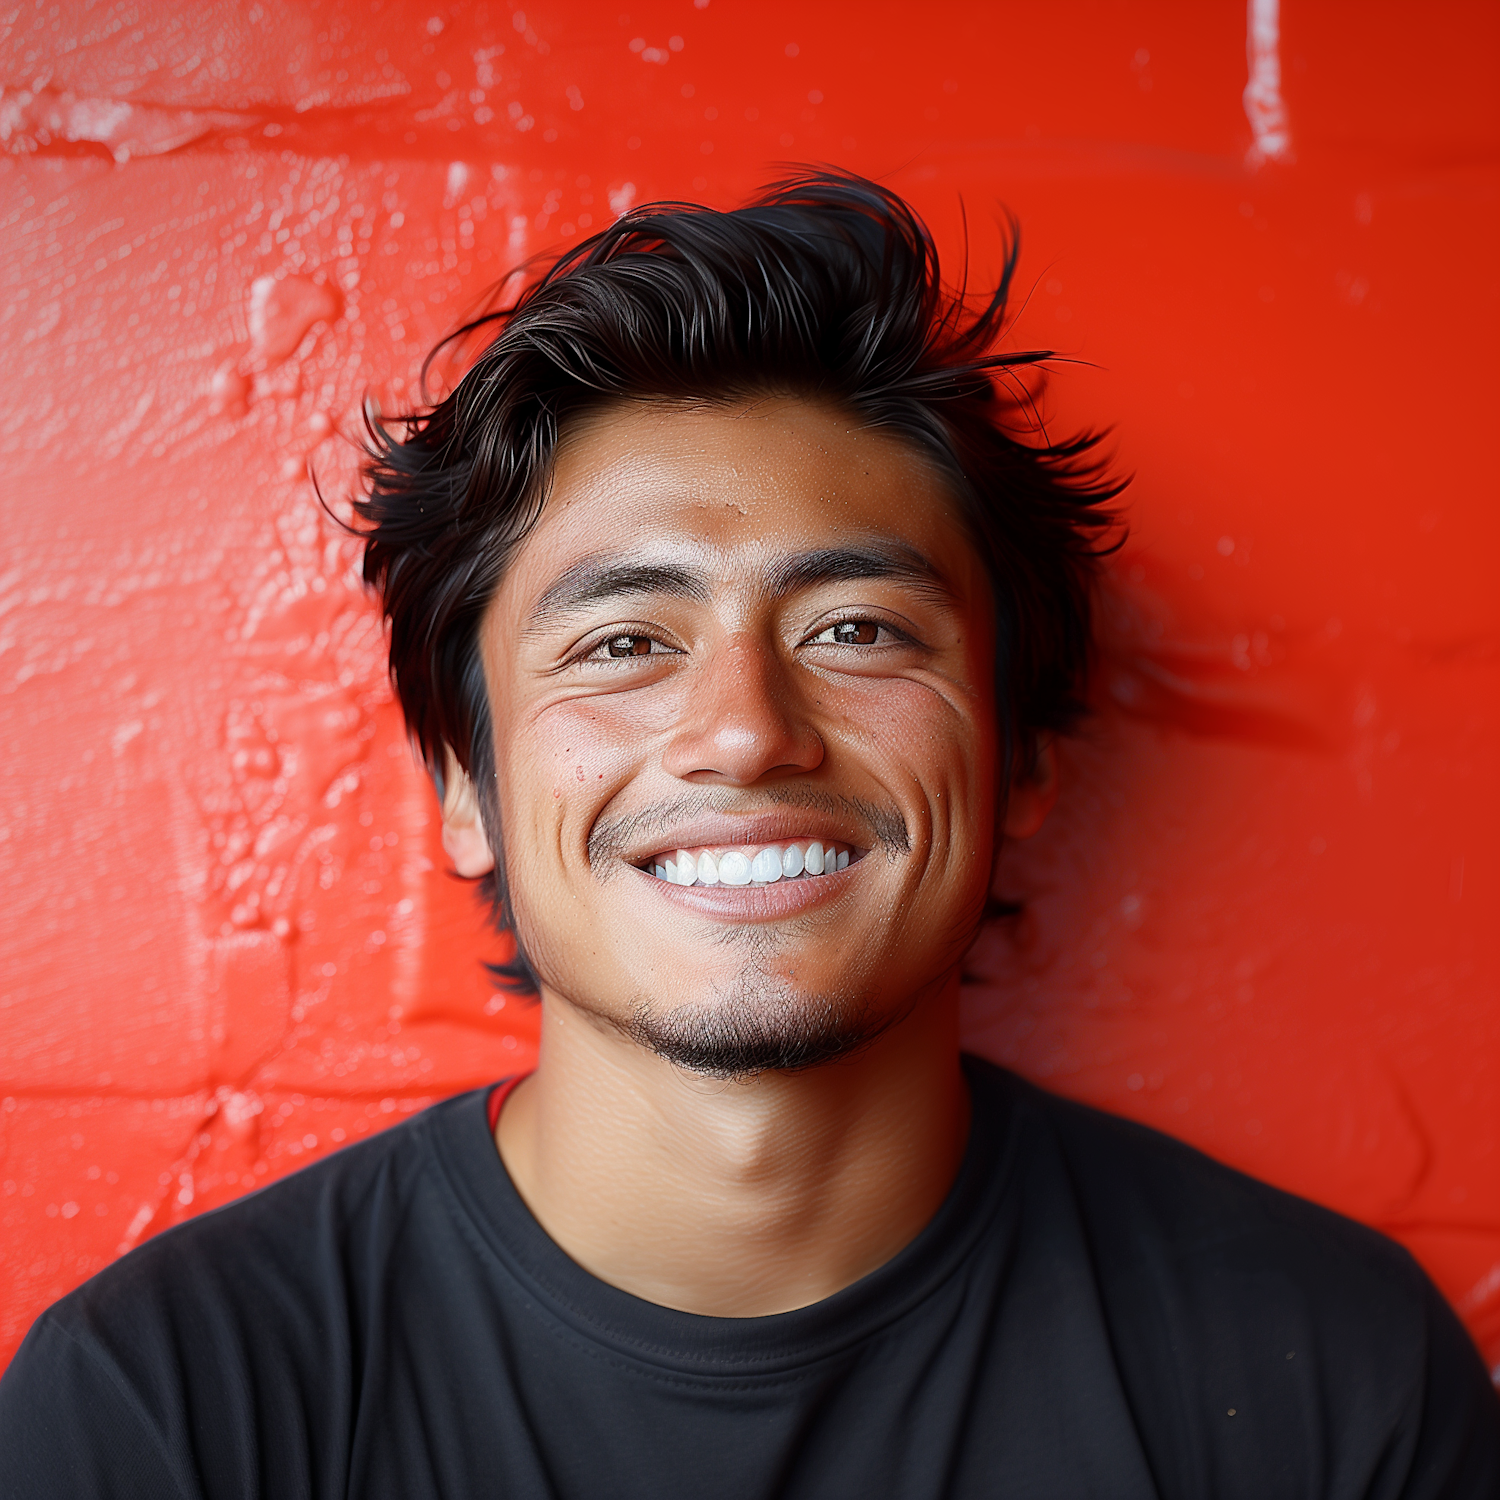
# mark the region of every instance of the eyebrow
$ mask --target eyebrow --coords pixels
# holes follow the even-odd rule
[[[771,568],[766,587],[773,598],[780,598],[802,589],[828,583],[892,578],[947,601],[954,599],[954,592],[931,562],[918,550],[904,543],[880,541],[860,546],[828,548],[786,557]]]
[[[555,621],[606,600],[653,595],[664,595],[706,601],[710,594],[709,576],[704,570],[673,565],[648,564],[607,554],[583,559],[563,573],[539,598],[531,610],[526,629],[528,635],[545,629]]]
[[[613,554],[604,554],[580,560],[550,585],[533,606],[525,630],[528,635],[543,631],[558,620],[605,601],[646,596],[670,596],[706,602],[712,594],[712,576],[706,568],[668,564],[654,564]],[[881,541],[859,546],[827,548],[783,557],[772,564],[765,578],[764,590],[773,600],[826,583],[895,578],[946,603],[954,599],[954,592],[927,558],[907,544]]]

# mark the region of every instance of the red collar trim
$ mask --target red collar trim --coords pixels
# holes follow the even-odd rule
[[[499,1118],[506,1099],[518,1084],[530,1074],[526,1073],[502,1080],[492,1087],[487,1102],[487,1116],[490,1133],[493,1135],[498,1126]]]

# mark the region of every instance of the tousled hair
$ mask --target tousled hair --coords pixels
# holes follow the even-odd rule
[[[827,402],[911,445],[934,466],[957,501],[989,574],[993,593],[998,707],[1006,773],[1032,762],[1039,733],[1068,730],[1082,711],[1081,689],[1089,658],[1093,582],[1116,517],[1106,505],[1124,486],[1109,478],[1093,432],[1049,443],[1020,372],[1052,357],[1052,351],[999,352],[1019,243],[1013,220],[998,287],[979,302],[943,285],[932,233],[904,200],[875,183],[835,171],[801,171],[730,212],[670,201],[636,208],[532,277],[512,301],[460,328],[454,339],[493,336],[449,395],[429,410],[369,426],[368,493],[356,503],[364,537],[364,577],[378,592],[389,627],[389,666],[410,732],[441,790],[447,746],[473,781],[497,866],[483,888],[502,930],[510,927],[489,704],[477,638],[480,622],[517,548],[541,514],[561,434],[573,420],[622,401],[721,403],[775,393]],[[518,946],[511,963],[491,966],[503,987],[532,991],[536,979]]]

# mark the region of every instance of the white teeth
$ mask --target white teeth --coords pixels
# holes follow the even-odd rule
[[[707,851],[697,854],[682,849],[652,862],[648,867],[657,878],[671,884],[712,886],[719,884],[740,887],[753,883],[763,885],[801,877],[815,877],[848,869],[852,853],[815,840],[807,844],[767,845],[751,852],[740,849],[723,850],[717,856]]]

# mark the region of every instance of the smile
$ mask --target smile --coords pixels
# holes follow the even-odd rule
[[[815,878],[846,869],[861,854],[847,845],[811,839],[759,846],[713,846],[657,852],[639,868],[670,884],[685,886],[763,886],[783,881]]]

